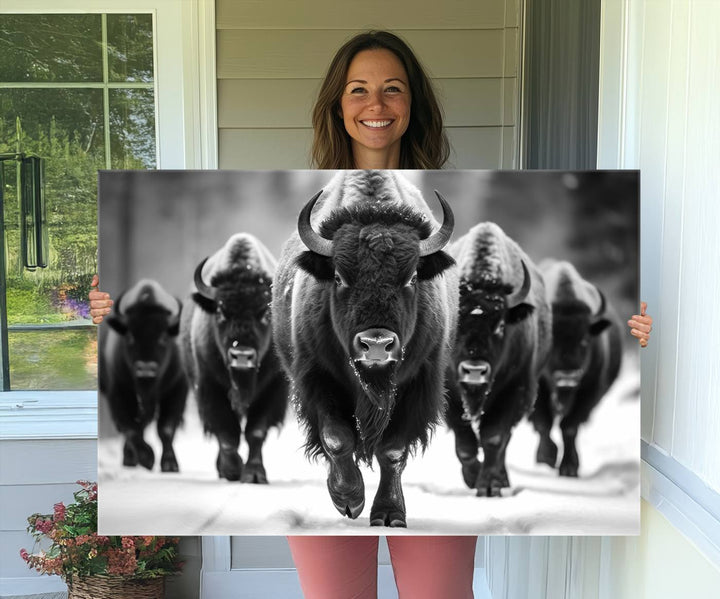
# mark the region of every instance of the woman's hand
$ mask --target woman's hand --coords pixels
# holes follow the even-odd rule
[[[645,313],[647,306],[646,302],[641,302],[641,308],[640,315],[633,315],[630,321],[628,321],[628,325],[631,329],[630,333],[634,336],[638,338],[641,347],[646,347],[648,343],[650,333],[652,329],[653,318]]]
[[[90,286],[95,289],[90,291],[88,296],[90,301],[90,313],[93,323],[100,324],[103,320],[104,316],[110,313],[113,302],[109,294],[98,290],[99,280],[98,275],[94,275]]]

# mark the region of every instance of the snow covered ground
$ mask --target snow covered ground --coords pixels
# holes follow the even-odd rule
[[[530,424],[522,422],[515,431],[506,456],[512,491],[503,498],[479,498],[463,484],[451,434],[444,428],[439,428],[428,451],[411,460],[402,478],[407,510],[408,530],[369,527],[368,516],[379,478],[379,469],[362,468],[366,489],[366,506],[356,521],[341,516],[333,507],[326,488],[324,463],[308,463],[299,447],[304,443],[291,409],[281,434],[270,433],[263,452],[270,485],[253,485],[217,479],[215,464],[218,443],[202,434],[195,404],[189,401],[183,430],[178,431],[175,448],[181,472],[177,474],[161,474],[156,463],[155,471],[122,467],[122,438],[109,432],[109,424],[101,422],[99,448],[100,532],[106,534],[151,534],[174,535],[221,534],[374,534],[471,534],[630,535],[639,533],[640,516],[639,371],[635,360],[625,360],[626,368],[579,435],[580,477],[575,479],[560,478],[553,469],[533,462],[538,439]],[[160,441],[151,425],[145,437],[155,450],[157,463],[160,451]],[[246,449],[243,443],[241,453],[245,459]],[[559,434],[554,438],[561,448]]]

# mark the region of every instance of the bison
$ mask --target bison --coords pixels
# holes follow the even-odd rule
[[[448,396],[447,421],[455,435],[456,454],[461,463],[463,478],[468,487],[476,489],[478,496],[500,496],[502,488],[510,486],[505,464],[505,453],[514,426],[531,411],[536,399],[539,377],[549,355],[551,342],[551,314],[541,274],[527,255],[497,224],[479,223],[450,247],[450,253],[457,261],[460,276],[458,330],[448,380]],[[478,445],[482,446],[484,456],[482,464],[477,459]],[[473,428],[473,422],[479,431],[479,440]]]
[[[552,308],[552,351],[550,359],[541,377],[538,399],[531,419],[540,436],[536,462],[548,464],[555,469],[558,450],[550,435],[555,416],[559,416],[563,442],[563,456],[559,466],[559,475],[573,477],[578,476],[579,460],[575,443],[579,426],[587,421],[592,411],[617,377],[622,359],[621,327],[618,317],[600,290],[580,276],[572,264],[564,261],[546,261],[541,264],[541,270],[545,278],[548,298]]]
[[[384,171],[356,171],[340,173],[305,205],[298,218],[298,231],[286,242],[280,259],[273,303],[274,328],[282,363],[291,378],[298,414],[307,431],[306,451],[309,456],[323,456],[329,464],[327,484],[331,499],[339,513],[354,519],[361,514],[365,503],[364,482],[358,463],[371,464],[374,455],[380,466],[380,482],[370,513],[371,526],[406,527],[406,514],[401,479],[409,453],[419,446],[425,447],[434,425],[441,420],[444,403],[444,375],[457,309],[457,279],[453,261],[443,250],[453,230],[453,214],[447,202],[437,193],[443,210],[443,225],[433,233],[435,223],[420,191],[396,173]],[[317,233],[311,224],[311,212],[319,199],[316,221],[320,221]]]
[[[154,452],[143,437],[146,426],[157,416],[157,431],[162,442],[161,471],[176,473],[179,469],[172,445],[176,430],[182,422],[188,388],[182,369],[177,340],[181,303],[166,291],[155,280],[143,279],[122,294],[114,304],[113,312],[105,319],[99,354],[99,389],[107,398],[113,420],[117,428],[125,437],[123,460],[124,466],[135,466],[139,463],[150,470],[154,464]]]
[[[220,446],[216,464],[219,477],[232,481],[268,483],[262,459],[262,448],[270,427],[279,427],[283,422],[288,401],[288,385],[273,348],[270,307],[271,291],[276,262],[268,249],[254,236],[244,233],[232,235],[220,250],[197,265],[194,274],[195,291],[183,312],[180,327],[182,354],[188,379],[195,395],[205,432],[215,435]],[[245,423],[245,437],[249,450],[247,462],[244,466],[238,451],[243,420]]]

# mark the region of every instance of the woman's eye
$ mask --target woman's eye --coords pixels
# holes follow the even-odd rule
[[[361,87],[355,87],[351,89],[349,93],[357,95],[362,94],[366,92],[365,88]]]
[[[390,93],[401,93],[402,91],[399,87],[395,86],[390,86],[384,90],[387,92]]]

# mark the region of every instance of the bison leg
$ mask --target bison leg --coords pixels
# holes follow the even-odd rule
[[[179,472],[179,468],[173,447],[174,437],[177,429],[182,421],[186,400],[187,392],[187,388],[183,381],[172,389],[161,401],[157,425],[157,431],[162,443],[161,468],[161,472]]]
[[[577,426],[570,424],[563,420],[560,425],[563,439],[563,457],[560,464],[559,473],[561,476],[574,477],[578,477],[579,459],[576,447]]]
[[[139,464],[151,471],[154,464],[154,453],[151,447],[144,440],[142,430],[133,430],[126,433],[126,439],[123,451],[123,465],[133,467]]]
[[[364,483],[361,473],[354,460],[355,440],[355,434],[351,428],[327,416],[322,424],[320,435],[322,446],[329,463],[329,472],[327,482],[328,489],[333,503],[338,511],[352,519],[357,518],[363,510],[365,501],[364,492]]]
[[[240,424],[237,416],[233,411],[227,396],[227,390],[210,379],[202,379],[200,383],[196,388],[196,396],[205,431],[215,435],[219,444],[219,451],[216,464],[219,477],[232,481],[240,480],[243,463],[238,453],[241,431]]]
[[[484,457],[481,470],[475,485],[477,496],[501,496],[501,488],[510,487],[505,464],[505,452],[511,436],[512,427],[517,423],[522,415],[510,409],[510,406],[518,405],[516,397],[507,395],[495,397],[493,408],[489,410],[481,417],[480,428],[480,440],[484,453]],[[521,387],[514,392],[524,392],[525,388]]]
[[[406,527],[406,512],[401,481],[401,476],[406,466],[408,452],[407,448],[386,447],[376,452],[381,472],[380,483],[373,504],[370,515],[370,526]]]
[[[446,411],[446,420],[455,436],[455,452],[461,464],[461,469],[464,482],[470,489],[474,488],[482,465],[477,458],[478,450],[478,441],[470,422],[463,417],[464,412],[460,395],[455,386],[450,383],[448,391],[448,403]]]
[[[555,468],[557,461],[557,456],[558,450],[556,444],[551,440],[550,433],[553,425],[554,417],[551,405],[550,390],[547,381],[541,378],[538,389],[538,398],[530,418],[536,431],[540,434],[540,438],[536,456],[536,463],[543,463]]]
[[[268,482],[262,459],[262,448],[267,435],[267,427],[259,424],[253,427],[248,426],[245,432],[245,436],[249,449],[248,459],[243,470],[241,478],[241,482],[246,483],[267,484]]]

